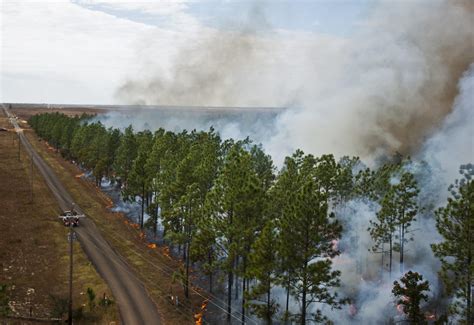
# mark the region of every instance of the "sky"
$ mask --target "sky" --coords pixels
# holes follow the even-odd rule
[[[180,1],[118,1],[96,0],[17,1],[1,0],[0,26],[0,102],[58,103],[69,104],[126,104],[116,96],[117,89],[128,79],[147,72],[147,67],[159,65],[162,72],[170,71],[181,48],[205,35],[218,31],[244,30],[250,27],[264,37],[278,37],[280,42],[293,42],[315,37],[338,41],[351,38],[363,26],[363,22],[375,4],[375,0],[251,1]]]

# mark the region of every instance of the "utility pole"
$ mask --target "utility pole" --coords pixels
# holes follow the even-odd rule
[[[72,222],[70,222],[69,229],[70,227],[69,236],[69,253],[70,257],[69,278],[69,298],[68,319],[68,325],[72,325],[72,307],[73,305],[72,300],[72,296],[73,266],[73,246],[74,234]]]
[[[21,150],[20,135],[17,131],[18,145],[18,160],[21,161],[20,152],[21,152],[20,148]]]
[[[34,163],[33,159],[33,155],[31,152],[30,159],[30,180],[31,192],[30,201],[33,202],[33,188],[34,184],[33,173],[33,163]]]

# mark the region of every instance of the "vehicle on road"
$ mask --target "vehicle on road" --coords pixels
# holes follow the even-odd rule
[[[65,227],[78,227],[80,218],[86,217],[84,215],[80,215],[72,208],[71,210],[67,210],[63,212],[63,214],[59,216],[63,223]]]

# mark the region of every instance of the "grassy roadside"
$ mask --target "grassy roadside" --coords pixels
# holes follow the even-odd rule
[[[175,279],[176,271],[182,269],[182,263],[167,256],[167,247],[149,248],[145,239],[136,226],[128,223],[122,214],[111,212],[109,208],[111,204],[111,200],[90,182],[82,178],[76,176],[82,173],[75,165],[63,159],[43,142],[39,141],[33,131],[27,129],[25,133],[33,146],[56,172],[59,178],[74,199],[95,223],[105,238],[118,253],[123,256],[147,288],[148,292],[157,305],[164,324],[189,324],[194,323],[193,314],[200,310],[203,297],[194,292],[189,299],[185,299],[181,285]],[[172,303],[170,296],[178,296],[180,304],[177,306]]]
[[[7,284],[11,310],[9,315],[42,318],[56,318],[61,311],[53,311],[63,306],[68,296],[68,271],[69,264],[67,234],[67,229],[56,219],[60,212],[57,203],[37,170],[33,168],[33,182],[31,183],[31,166],[27,153],[20,147],[20,160],[18,160],[18,140],[15,133],[11,132],[0,132],[0,280],[0,284]],[[95,270],[78,244],[75,244],[73,300],[76,313],[82,309],[83,317],[74,323],[82,324],[116,324],[119,318],[117,308],[113,305],[107,308],[97,306],[90,311],[87,305],[87,288],[92,288],[99,299],[104,294],[111,298],[111,293],[107,285]],[[35,323],[10,319],[2,319],[1,323],[14,324],[22,324]],[[0,117],[0,127],[12,127],[2,113]],[[31,184],[33,185],[33,198],[31,194]]]

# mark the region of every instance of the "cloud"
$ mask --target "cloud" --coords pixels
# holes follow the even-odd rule
[[[1,83],[1,100],[15,102],[52,102],[110,104],[115,90],[125,77],[125,72],[136,69],[136,52],[142,39],[149,37],[151,32],[163,49],[154,59],[166,62],[181,35],[189,34],[183,27],[185,18],[179,16],[174,25],[179,25],[181,29],[160,28],[89,8],[67,1],[42,2],[34,1],[22,1],[18,2],[2,2]],[[171,5],[167,7],[162,4],[160,13],[175,12],[179,15],[179,6],[172,10]],[[139,10],[150,10],[141,5]],[[135,7],[128,4],[130,11]],[[118,3],[118,7],[127,5]],[[151,12],[156,15],[157,9]]]
[[[188,1],[177,0],[159,1],[139,1],[133,2],[125,0],[77,0],[72,2],[80,5],[89,6],[100,6],[104,8],[126,11],[131,11],[138,12],[143,14],[158,15],[173,15],[181,13],[188,8],[186,4]]]

